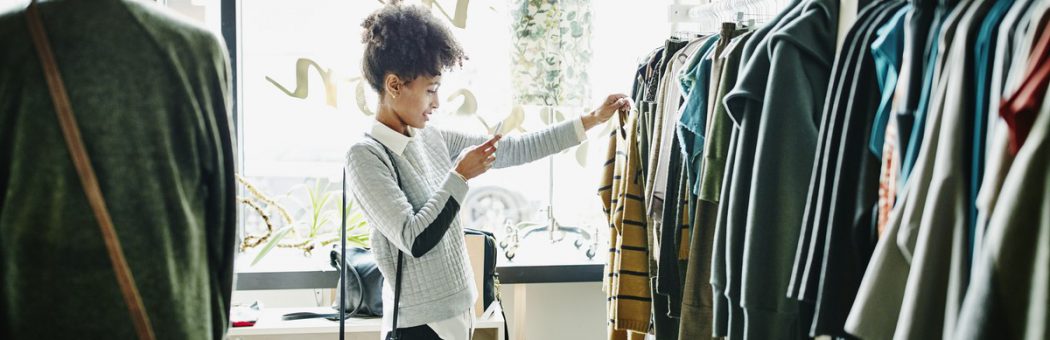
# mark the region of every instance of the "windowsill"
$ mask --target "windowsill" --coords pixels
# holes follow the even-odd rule
[[[588,282],[601,282],[604,264],[576,264],[575,265],[503,266],[496,268],[502,284],[547,283]],[[331,269],[329,271],[295,271],[273,272],[243,272],[237,273],[237,290],[262,290],[336,288],[339,273]]]
[[[584,255],[585,245],[576,248],[572,239],[560,241],[551,246],[541,247],[547,240],[539,236],[522,243],[522,251],[511,261],[507,261],[497,239],[497,270],[502,284],[580,282],[602,282],[605,253],[600,253],[592,259],[587,259]],[[313,289],[318,288],[335,288],[338,281],[338,273],[330,264],[330,248],[316,249],[308,258],[298,249],[275,248],[261,261],[252,267],[251,262],[256,256],[258,248],[239,254],[237,261],[237,290]]]

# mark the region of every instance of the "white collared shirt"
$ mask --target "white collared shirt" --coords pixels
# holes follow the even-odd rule
[[[375,120],[370,134],[374,138],[397,155],[402,156],[409,143],[413,140],[416,133],[412,127],[407,127],[409,136],[406,136],[394,130],[378,121]]]

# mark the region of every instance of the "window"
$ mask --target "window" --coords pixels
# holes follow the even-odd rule
[[[305,1],[257,0],[237,2],[238,71],[240,172],[252,187],[285,208],[272,210],[258,196],[253,200],[268,216],[273,228],[268,240],[253,238],[266,234],[266,222],[249,204],[244,204],[243,229],[249,243],[259,243],[240,255],[237,265],[238,272],[301,271],[329,270],[327,258],[331,241],[337,241],[340,171],[347,147],[371,127],[377,98],[361,77],[361,20],[382,4],[377,1],[318,0]],[[640,1],[612,4],[590,0],[417,0],[445,20],[470,57],[463,67],[444,74],[441,94],[442,104],[432,123],[438,127],[485,134],[501,120],[521,121],[516,133],[543,129],[550,120],[549,113],[555,111],[555,120],[574,119],[601,101],[606,94],[629,91],[638,59],[660,44],[668,33],[668,26],[632,24],[636,22],[665,22],[667,4]],[[546,225],[550,166],[547,159],[516,168],[494,170],[474,180],[460,216],[465,226],[491,230],[513,255],[512,259],[501,246],[500,266],[531,265],[604,264],[607,257],[608,228],[596,192],[608,144],[606,126],[590,130],[588,142],[554,156],[554,215],[560,224],[581,233],[554,234],[554,243],[548,231],[537,231],[527,236],[512,226],[523,221]],[[285,237],[257,263],[253,263],[268,242],[283,232]],[[557,59],[557,66],[544,69],[543,62]],[[167,5],[177,9],[175,2],[205,3],[191,0],[171,1]],[[211,0],[205,8],[218,8],[217,0]],[[242,191],[246,198],[255,197],[250,190]],[[532,74],[550,77],[529,80]],[[291,219],[294,231],[287,231]]]

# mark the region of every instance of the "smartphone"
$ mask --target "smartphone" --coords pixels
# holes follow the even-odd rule
[[[501,135],[502,127],[504,123],[501,120],[496,126],[492,134],[492,137],[495,137],[497,135]],[[499,142],[497,141],[494,145],[494,146],[498,146]]]
[[[502,127],[504,123],[503,121],[502,121],[498,123],[493,131],[493,136],[497,135],[502,134]]]

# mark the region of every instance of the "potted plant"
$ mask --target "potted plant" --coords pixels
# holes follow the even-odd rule
[[[239,204],[243,204],[259,215],[266,228],[264,233],[246,235],[240,245],[241,253],[256,247],[262,247],[250,264],[255,265],[275,248],[293,248],[301,250],[304,256],[309,257],[315,249],[326,247],[339,241],[340,211],[338,200],[340,192],[328,190],[321,180],[315,180],[312,186],[305,186],[304,189],[293,190],[292,193],[305,191],[307,200],[302,209],[294,216],[279,202],[260,190],[239,174],[237,180],[246,190],[249,195],[238,197]],[[354,246],[369,247],[368,225],[363,215],[352,199],[347,199],[345,210],[347,243]],[[274,214],[278,215],[275,222]]]

